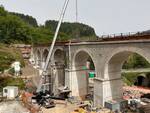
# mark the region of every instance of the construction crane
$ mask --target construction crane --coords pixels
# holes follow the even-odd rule
[[[44,82],[43,84],[43,79],[45,82],[47,77],[45,76],[49,76],[47,71],[50,61],[51,63],[51,58],[54,46],[59,32],[60,28],[62,22],[67,8],[69,1],[70,0],[65,0],[65,2],[62,9],[59,20],[55,33],[53,39],[51,46],[50,46],[48,55],[46,59],[45,65],[42,71],[42,75],[39,85],[37,89],[37,92],[41,92],[41,91],[45,92],[46,91],[46,87],[52,85],[52,83],[50,83],[50,80],[48,83]]]

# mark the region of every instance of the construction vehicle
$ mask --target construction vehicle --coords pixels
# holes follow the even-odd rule
[[[48,55],[46,59],[45,65],[42,71],[42,75],[39,85],[37,89],[37,92],[41,92],[41,91],[45,92],[45,91],[50,89],[50,88],[48,89],[45,87],[49,86],[47,87],[51,86],[52,88],[52,83],[49,82],[51,81],[46,82],[46,78],[49,78],[45,76],[50,76],[47,70],[49,65],[51,62],[51,58],[54,46],[59,32],[60,27],[62,22],[67,8],[69,1],[70,0],[65,0],[65,3],[64,3],[62,11],[60,17],[58,24],[56,29],[55,34],[53,38],[52,44],[51,44]]]
[[[59,32],[60,27],[64,17],[69,1],[70,0],[65,0],[65,2],[63,6],[63,8],[61,12],[58,24],[55,32],[51,46],[50,46],[48,55],[46,59],[45,65],[42,71],[42,75],[40,80],[39,85],[37,88],[36,94],[34,96],[36,100],[37,100],[39,104],[44,106],[47,107],[54,107],[55,105],[52,99],[50,98],[56,98],[54,97],[52,96],[54,95],[50,95],[47,97],[43,97],[46,95],[43,95],[47,92],[51,93],[50,92],[52,93],[50,94],[54,93],[52,91],[53,87],[53,83],[52,76],[54,75],[50,75],[48,71],[49,64],[52,64],[51,63],[51,58],[54,46]],[[50,65],[51,69],[52,71],[53,69],[53,67]]]

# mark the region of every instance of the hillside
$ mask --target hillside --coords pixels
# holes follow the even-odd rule
[[[6,69],[10,68],[10,66],[15,60],[16,62],[16,60],[21,62],[22,66],[24,66],[25,65],[20,51],[13,47],[9,47],[8,45],[0,44],[0,72],[2,72]]]
[[[11,14],[19,17],[24,21],[34,27],[38,27],[38,25],[37,20],[33,17],[28,15],[20,14],[21,13],[8,12]]]
[[[32,42],[35,43],[49,43],[53,38],[54,34],[57,24],[58,21],[52,20],[47,20],[43,26],[38,26],[37,23],[36,19],[31,16],[26,15],[22,14],[9,12],[4,9],[5,8],[1,6],[0,9],[0,43],[8,44],[19,43],[26,43],[28,44]],[[88,40],[90,39],[92,40],[97,37],[93,28],[87,25],[80,23],[75,23],[63,22],[61,28],[60,27],[60,32],[58,36],[58,41],[66,41],[72,39],[81,39]],[[150,67],[150,65],[142,58],[135,54],[134,55],[130,57],[126,63],[124,64],[123,68],[127,69],[130,68],[141,68]],[[149,33],[149,31],[146,31],[142,33]],[[1,54],[6,54],[4,53],[0,53]]]
[[[53,37],[56,28],[57,22],[58,21],[52,21],[50,20],[45,22],[45,25],[39,26],[38,25],[36,19],[31,16],[26,15],[17,13],[9,12],[4,9],[5,8],[1,6],[0,9],[0,42],[3,43],[9,44],[14,43],[31,43],[31,41],[34,43],[47,43],[51,41]],[[61,41],[65,41],[76,38],[81,38],[81,40],[83,36],[85,38],[90,37],[97,37],[93,28],[87,25],[79,23],[70,23],[66,22],[62,24],[58,37],[58,40]]]
[[[94,28],[91,27],[87,25],[80,23],[75,23],[63,22],[60,29],[60,32],[62,32],[74,38],[83,37],[91,37],[95,36],[96,37],[95,31]],[[50,30],[54,32],[57,26],[58,21],[53,20],[49,20],[45,22],[45,27]]]

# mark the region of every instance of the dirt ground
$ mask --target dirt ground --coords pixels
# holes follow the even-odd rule
[[[48,109],[44,108],[42,109],[43,113],[70,113],[74,111],[77,107],[76,105],[67,103],[67,105],[65,104],[57,104],[56,107]]]
[[[29,111],[25,108],[17,101],[9,101],[5,102],[1,102],[0,105],[0,113],[29,113]]]

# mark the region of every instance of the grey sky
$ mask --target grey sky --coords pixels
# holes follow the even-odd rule
[[[79,22],[85,23],[90,25],[95,28],[96,32],[98,35],[109,34],[119,33],[124,32],[122,33],[130,32],[141,31],[150,29],[150,12],[149,14],[150,8],[150,1],[148,0],[78,0],[79,10]],[[38,23],[42,24],[48,19],[58,19],[64,0],[0,0],[0,4],[1,4],[9,11],[22,13],[30,15],[36,18],[38,22]],[[65,20],[66,21],[75,21],[75,0],[70,0],[69,6],[66,13]]]

